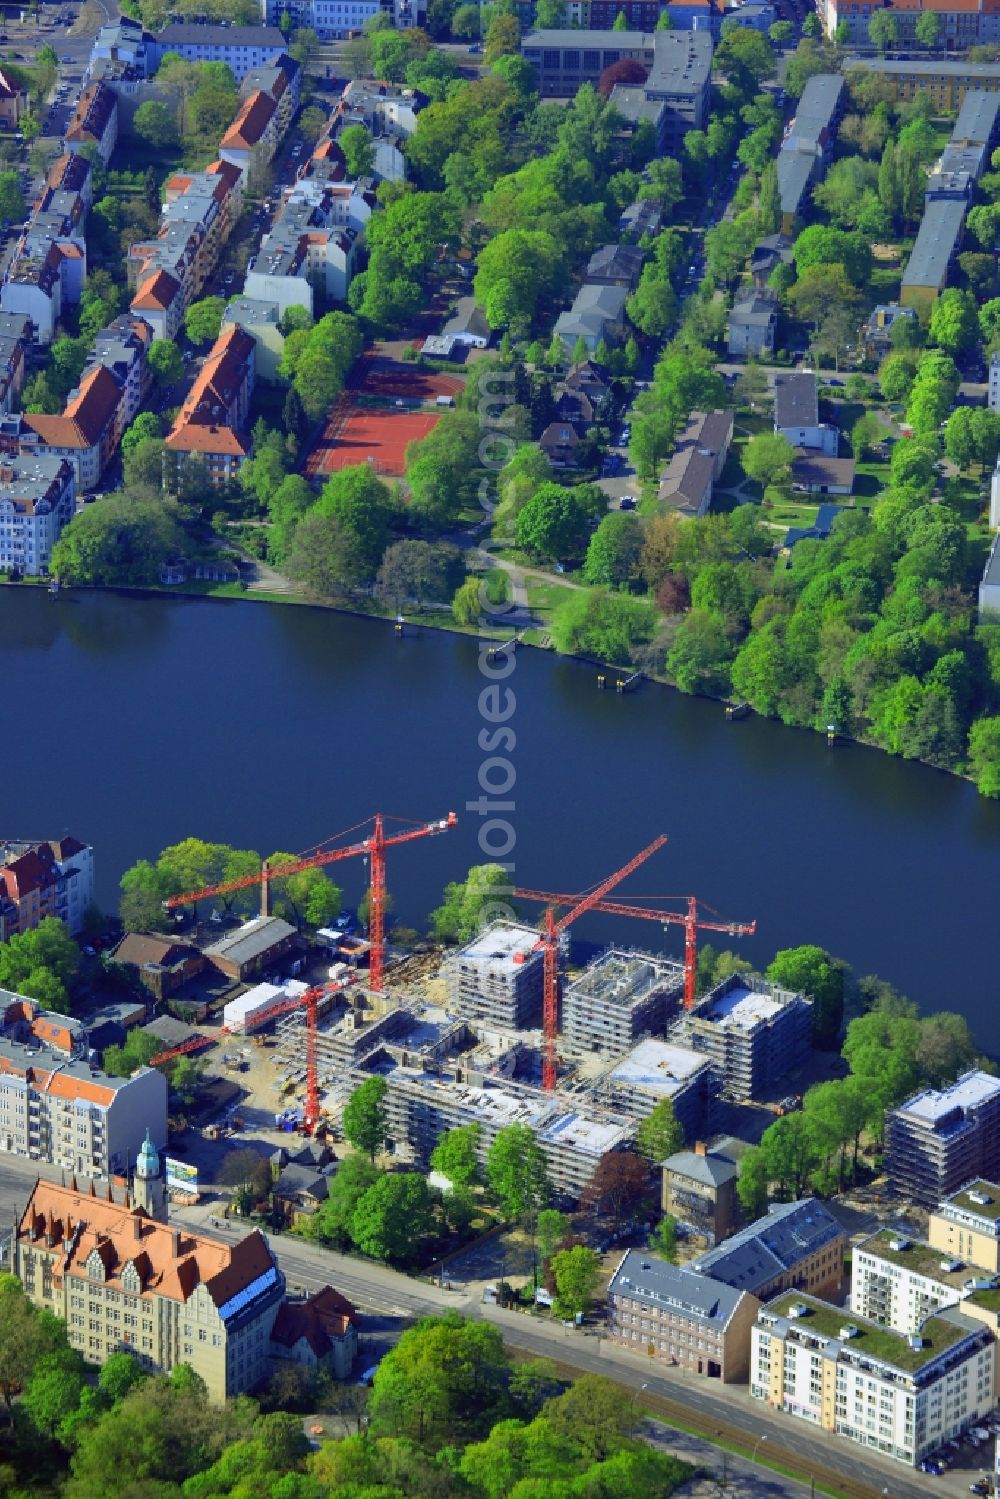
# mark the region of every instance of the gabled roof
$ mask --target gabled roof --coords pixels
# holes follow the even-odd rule
[[[708,1186],[718,1187],[734,1179],[740,1171],[736,1162],[714,1151],[698,1152],[685,1150],[668,1157],[663,1163],[664,1170]]]
[[[691,1262],[691,1268],[735,1289],[744,1289],[755,1293],[825,1246],[846,1238],[844,1229],[825,1205],[814,1199],[808,1198],[790,1203],[773,1205],[765,1216]]]
[[[141,1273],[143,1295],[155,1294],[185,1303],[202,1282],[226,1322],[237,1316],[244,1306],[281,1295],[281,1277],[264,1238],[257,1229],[235,1244],[209,1239],[148,1218],[140,1208],[131,1208],[127,1195],[124,1203],[110,1201],[50,1182],[38,1180],[18,1227],[18,1237],[31,1239],[36,1250],[53,1249],[57,1274],[83,1276],[88,1257],[96,1250],[111,1284],[120,1286],[122,1274],[130,1263]],[[46,1233],[55,1241],[50,1247],[45,1244]]]
[[[180,283],[169,273],[162,269],[156,271],[140,285],[131,304],[132,308],[139,311],[164,311],[171,306],[180,289]]]
[[[292,1348],[303,1338],[316,1357],[321,1360],[330,1350],[334,1341],[343,1337],[355,1321],[355,1310],[350,1302],[328,1285],[303,1303],[285,1302],[280,1308],[271,1332],[271,1340],[281,1346]]]
[[[128,933],[113,951],[113,961],[126,965],[143,966],[148,963],[171,966],[191,956],[200,956],[197,949],[188,944],[176,942],[168,938],[139,933]]]
[[[647,1251],[628,1250],[613,1275],[609,1285],[609,1296],[622,1296],[668,1310],[703,1327],[726,1328],[746,1293],[743,1288],[733,1288],[710,1278],[690,1266],[679,1267],[657,1258]]]
[[[84,375],[77,391],[62,415],[26,414],[23,419],[39,436],[46,446],[91,449],[99,443],[122,398],[121,388],[109,370],[103,365],[97,365]]]
[[[2,68],[0,68],[0,98],[13,98],[24,95],[25,91],[21,85],[9,74]]]
[[[276,102],[270,94],[258,90],[245,101],[220,143],[220,149],[227,150],[251,149],[260,142],[276,111]]]

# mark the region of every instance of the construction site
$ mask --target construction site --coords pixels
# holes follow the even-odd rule
[[[693,897],[684,897],[679,911],[606,900],[609,891],[665,843],[657,838],[623,868],[580,897],[515,890],[515,898],[546,902],[540,928],[519,920],[493,921],[455,950],[420,961],[389,962],[384,927],[385,851],[394,845],[448,830],[456,820],[451,816],[391,833],[378,815],[369,834],[260,876],[262,913],[270,910],[270,883],[292,872],[360,855],[371,862],[371,908],[366,971],[343,959],[336,930],[321,933],[306,969],[310,981],[277,976],[238,992],[225,1007],[228,1034],[274,1033],[265,1055],[276,1126],[336,1134],[341,1113],[354,1088],[373,1074],[385,1078],[390,1153],[402,1162],[426,1168],[439,1135],[452,1127],[476,1123],[483,1160],[500,1128],[516,1123],[529,1126],[539,1140],[558,1199],[577,1202],[603,1155],[632,1146],[638,1126],[660,1101],[669,1099],[689,1141],[711,1132],[716,1102],[762,1099],[805,1061],[810,1049],[810,1000],[757,979],[736,974],[699,999],[696,990],[697,932],[702,928],[739,935],[755,927],[706,916]],[[685,927],[685,961],[618,946],[609,948],[563,982],[571,921],[592,908]],[[249,877],[171,899],[173,904],[198,901],[252,883]]]

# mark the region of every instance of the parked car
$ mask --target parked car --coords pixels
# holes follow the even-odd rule
[[[620,509],[624,511],[629,510],[635,510],[637,502],[635,496],[629,495],[625,495],[621,497],[620,505]]]

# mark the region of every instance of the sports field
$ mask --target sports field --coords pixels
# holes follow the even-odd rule
[[[369,462],[380,476],[394,478],[403,477],[405,450],[412,440],[425,438],[439,421],[442,413],[433,411],[404,411],[393,408],[356,407],[347,396],[342,396],[330,413],[319,440],[306,461],[306,478],[320,478],[349,466]]]

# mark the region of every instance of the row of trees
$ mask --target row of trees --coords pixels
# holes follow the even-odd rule
[[[878,1145],[883,1140],[885,1115],[922,1084],[941,1088],[971,1066],[991,1066],[978,1054],[966,1019],[950,1011],[919,1018],[916,1006],[878,979],[865,979],[858,985],[858,999],[872,1006],[849,1023],[842,1050],[850,1075],[814,1086],[805,1094],[802,1110],[777,1119],[741,1161],[737,1188],[746,1213],[755,1217],[765,1210],[769,1187],[775,1187],[782,1198],[796,1198],[809,1188],[831,1194],[856,1175],[862,1138],[867,1135]],[[838,964],[843,976],[847,966]]]
[[[190,837],[163,850],[155,861],[141,860],[124,872],[120,884],[122,895],[118,912],[127,931],[167,930],[173,921],[162,905],[166,898],[233,880],[254,878],[246,888],[218,897],[220,907],[228,914],[243,914],[259,907],[259,886],[256,882],[263,864],[259,853]],[[268,862],[273,880],[273,911],[298,926],[320,927],[328,924],[339,913],[343,893],[319,867],[280,877],[281,866],[293,863],[299,856],[281,850],[270,855]]]

